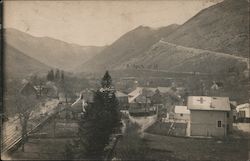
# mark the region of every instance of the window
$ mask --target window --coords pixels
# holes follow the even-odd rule
[[[217,122],[217,127],[222,127],[222,122],[220,121]]]
[[[180,114],[181,118],[183,115],[184,114]]]
[[[229,118],[229,114],[230,115],[228,111],[227,113],[227,118]]]

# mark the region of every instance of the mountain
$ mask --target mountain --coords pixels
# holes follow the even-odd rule
[[[248,8],[249,2],[245,0],[225,0],[225,1],[204,9],[181,26],[173,25],[156,30],[146,27],[141,26],[127,33],[103,51],[88,61],[83,66],[87,69],[97,71],[108,69],[111,70],[121,70],[129,68],[137,68],[151,70],[157,65],[158,70],[176,72],[193,72],[195,71],[203,73],[217,73],[232,71],[244,71],[249,63],[247,58],[249,53],[249,30],[248,21],[249,13]]]
[[[207,8],[203,10],[182,25],[174,32],[165,38],[164,40],[168,42],[188,47],[192,47],[196,48],[203,49],[231,54],[245,57],[249,57],[249,1],[245,0],[224,0],[224,1],[213,6]]]
[[[12,45],[5,44],[4,53],[4,70],[6,78],[24,78],[29,75],[33,73],[40,74],[45,74],[52,68],[48,66],[31,57],[26,55],[20,51],[11,46]]]
[[[38,60],[43,63],[55,68],[59,68],[67,71],[74,70],[78,65],[83,63],[92,57],[100,52],[105,47],[87,46],[82,46],[74,44],[67,43],[62,41],[47,37],[36,37],[12,28],[5,29],[4,35],[5,37],[5,42],[21,52],[29,56]]]
[[[112,44],[106,48],[99,54],[98,54],[82,65],[79,69],[87,71],[97,71],[109,69],[113,69],[116,67],[121,65],[126,66],[126,62],[135,59],[144,55],[146,51],[150,49],[151,46],[157,42],[163,37],[165,37],[172,32],[179,26],[177,25],[172,25],[158,29],[153,29],[149,27],[140,26],[122,36]]]

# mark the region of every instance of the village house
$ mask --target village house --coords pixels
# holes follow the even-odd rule
[[[151,105],[151,101],[150,98],[154,93],[154,92],[147,90],[146,90],[142,87],[137,87],[135,90],[128,94],[129,108],[129,113],[132,115],[144,115],[149,114],[154,111],[154,109]]]
[[[86,89],[82,91],[81,91],[77,100],[72,103],[70,110],[72,114],[73,118],[75,118],[79,117],[82,112],[85,112],[85,107],[88,105],[92,105],[94,101],[94,90],[92,89]],[[119,91],[116,91],[115,94],[117,98],[120,108],[121,109],[127,109],[128,107],[128,95],[125,94]]]
[[[228,97],[217,97],[197,96],[189,96],[187,106],[190,111],[190,135],[193,136],[227,136],[227,135],[232,129],[231,130],[232,125],[229,125],[232,123],[230,115],[231,115],[231,111],[229,99]]]
[[[117,100],[118,100],[120,109],[124,109],[122,110],[128,109],[129,104],[128,103],[128,95],[122,92],[118,91],[115,92],[115,93]]]
[[[38,85],[34,86],[35,90],[36,88],[37,94],[39,97],[46,96],[48,91],[48,90],[45,85]]]
[[[129,112],[134,114],[136,113],[140,114],[139,113],[143,114],[155,112],[157,108],[165,108],[167,102],[171,102],[171,105],[175,104],[172,102],[179,102],[180,100],[180,98],[177,93],[178,93],[178,89],[177,88],[175,92],[171,87],[159,87],[155,88],[149,87],[137,87],[136,89],[128,94],[129,110]]]
[[[30,97],[30,96],[35,97],[37,97],[37,91],[34,87],[30,82],[25,82],[23,86],[20,90],[20,92],[22,95]]]
[[[186,122],[190,121],[190,110],[186,107],[188,106],[175,106],[174,117],[174,119],[178,122]]]
[[[241,104],[236,107],[237,115],[237,121],[242,122],[250,122],[250,104],[248,103],[244,103],[246,104]]]
[[[79,112],[81,112],[85,111],[84,108],[84,106],[89,105],[91,105],[94,101],[94,91],[89,89],[87,89],[82,91],[81,91],[78,98],[74,103],[72,103],[71,107],[75,110]]]

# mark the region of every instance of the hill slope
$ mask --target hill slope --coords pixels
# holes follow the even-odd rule
[[[72,70],[78,65],[83,63],[88,60],[92,57],[100,52],[104,47],[86,46],[82,46],[74,44],[70,44],[62,41],[47,37],[35,37],[20,31],[13,29],[9,28],[5,30],[5,40],[7,43],[23,53],[42,62],[43,63],[53,67],[58,68],[65,70]]]
[[[188,72],[192,72],[196,71],[206,73],[215,73],[226,72],[231,69],[242,70],[246,69],[247,61],[246,57],[249,57],[249,13],[248,8],[249,2],[246,0],[226,0],[222,2],[203,10],[196,15],[181,26],[174,25],[166,27],[161,30],[153,30],[148,27],[139,27],[127,33],[107,48],[101,54],[94,57],[82,66],[90,71],[98,71],[108,69],[120,70],[125,69],[129,66],[136,68],[151,68],[156,65],[161,70],[165,71]]]
[[[170,26],[154,30],[148,27],[146,27],[140,26],[133,30],[127,33],[121,37],[116,41],[105,49],[99,54],[95,56],[80,67],[80,72],[81,70],[90,71],[98,71],[108,69],[112,69],[122,64],[125,65],[127,61],[130,61],[145,54],[146,51],[150,49],[151,46],[157,42],[163,37],[165,37],[172,32],[179,26],[177,25],[170,25]]]
[[[249,2],[246,0],[226,0],[222,2],[201,11],[195,16],[179,27],[176,31],[165,38],[165,41],[184,46],[210,50],[215,51],[246,57],[249,57]]]
[[[24,78],[30,74],[34,73],[39,74],[46,74],[49,69],[51,69],[50,67],[24,54],[13,47],[5,43],[4,65],[5,76],[8,78]]]
[[[157,63],[158,67],[158,70],[174,72],[194,72],[194,71],[202,73],[212,73],[227,72],[232,69],[240,69],[241,71],[247,67],[247,59],[240,57],[227,54],[223,53],[215,52],[207,50],[197,49],[188,47],[184,47],[179,45],[169,43],[161,40],[157,43],[151,47],[147,54],[136,61],[131,63],[136,64],[139,66],[143,65],[147,69],[147,67],[152,66]]]

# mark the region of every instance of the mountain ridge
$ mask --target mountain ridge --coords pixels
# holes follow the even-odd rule
[[[179,27],[175,32],[164,38],[168,42],[188,47],[192,47],[214,51],[237,55],[245,57],[249,57],[249,12],[248,8],[249,2],[242,0],[237,1],[235,0],[227,0],[209,7],[201,11],[194,16]]]
[[[69,71],[73,70],[77,65],[83,63],[89,59],[93,56],[99,53],[104,47],[87,46],[83,46],[72,43],[68,43],[54,38],[46,37],[37,37],[23,32],[12,28],[5,29],[4,34],[6,43],[11,45],[23,53],[36,59],[43,63],[53,67],[53,68],[57,68]]]
[[[167,35],[175,30],[175,29],[179,26],[175,24],[169,26],[156,29],[151,29],[153,28],[143,26],[139,26],[136,28],[124,34],[111,45],[107,47],[107,48],[81,66],[85,69],[90,69],[93,71],[104,70],[112,68],[134,58],[139,57],[145,53],[150,47],[161,39],[163,35]]]
[[[26,55],[17,49],[10,45],[5,43],[4,48],[5,53],[4,56],[4,74],[7,79],[16,78],[24,78],[31,74],[40,74],[44,75],[53,67],[48,66],[45,64],[31,57]]]
[[[238,1],[232,0],[227,0],[202,10],[183,24],[175,27],[164,34],[158,29],[154,30],[149,27],[140,26],[133,30],[129,31],[103,51],[101,54],[94,57],[88,61],[83,65],[87,71],[120,70],[125,69],[129,66],[138,67],[148,67],[156,66],[162,70],[173,70],[189,72],[195,71],[212,73],[227,72],[233,68],[237,68],[237,70],[246,70],[247,62],[237,58],[248,58],[249,54],[249,28],[248,23],[243,22],[249,22],[248,17],[247,2],[243,0]],[[176,47],[172,45],[162,45],[161,40],[175,45]],[[141,36],[139,31],[141,31],[145,37]],[[136,44],[135,49],[134,50],[132,44]],[[144,43],[145,46],[139,44],[138,42]],[[214,65],[206,67],[209,63]],[[222,54],[214,54],[216,53],[224,53]]]

